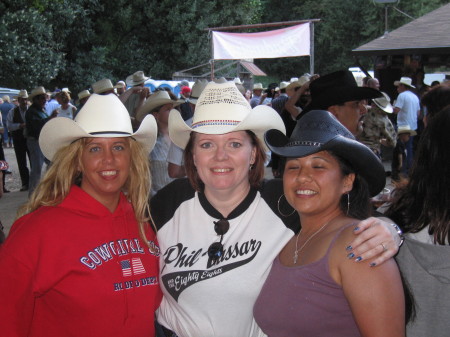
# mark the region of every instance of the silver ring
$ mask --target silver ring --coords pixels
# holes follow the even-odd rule
[[[383,251],[387,251],[387,249],[385,245],[383,244],[385,243],[380,243],[381,247],[382,245]]]

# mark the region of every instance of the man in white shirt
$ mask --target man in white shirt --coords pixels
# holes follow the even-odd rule
[[[394,84],[397,88],[399,94],[394,107],[394,113],[397,114],[397,126],[408,126],[412,130],[417,130],[417,121],[420,111],[420,106],[418,97],[410,90],[414,88],[411,78],[407,77],[402,77],[399,81],[395,81]],[[407,164],[403,173],[407,173],[412,164],[413,158],[413,136],[411,136],[409,141],[406,144],[407,159],[406,157]]]

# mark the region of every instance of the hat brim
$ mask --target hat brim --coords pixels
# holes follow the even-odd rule
[[[149,114],[143,120],[139,128],[135,133],[131,134],[105,133],[98,133],[94,135],[88,133],[74,121],[68,118],[62,117],[53,118],[45,124],[41,131],[39,142],[40,147],[45,157],[51,161],[58,150],[63,147],[68,145],[77,140],[83,138],[99,138],[104,137],[109,138],[132,137],[143,145],[145,150],[149,153],[153,148],[156,142],[157,132],[157,126],[155,118]]]
[[[264,133],[271,128],[277,130],[284,135],[286,132],[285,126],[281,118],[272,108],[264,105],[259,105],[252,109],[245,119],[238,124],[233,126],[221,125],[202,126],[194,129],[186,124],[178,110],[173,109],[169,115],[169,135],[172,141],[180,148],[185,149],[190,137],[192,131],[204,134],[224,134],[237,131],[244,131],[248,130],[254,132],[266,152],[268,148],[264,141]]]
[[[395,81],[394,84],[394,86],[400,86],[398,85],[402,84],[409,87],[413,88],[417,88],[415,86],[399,81]]]
[[[372,102],[380,109],[385,112],[390,114],[393,113],[393,107],[391,103],[387,103],[389,104],[385,107],[384,107],[379,104],[374,100]]]
[[[133,86],[138,85],[143,83],[149,79],[151,78],[149,77],[144,76],[144,78],[142,80],[136,81],[133,80],[133,75],[131,75],[127,77],[125,81],[127,86]]]
[[[144,104],[138,111],[136,114],[136,118],[139,122],[154,109],[158,107],[162,106],[166,104],[173,104],[173,107],[176,107],[185,102],[183,101],[185,100],[179,100],[175,101],[171,99],[163,98],[158,98],[153,100],[149,99]]]
[[[386,182],[384,169],[380,162],[379,158],[368,148],[364,145],[355,140],[339,135],[324,144],[297,145],[293,146],[286,146],[289,142],[289,138],[276,130],[270,130],[265,133],[265,140],[270,150],[277,155],[288,158],[299,158],[323,151],[330,151],[349,162],[358,174],[365,178],[368,184],[370,195],[375,197],[384,187]]]
[[[304,111],[317,110],[327,110],[330,106],[342,104],[346,102],[353,101],[357,101],[365,99],[371,99],[381,97],[382,93],[378,90],[372,88],[364,87],[353,87],[343,86],[338,88],[333,88],[332,93],[328,90],[316,96],[312,95],[312,99],[310,103],[305,107]]]
[[[411,136],[416,136],[417,134],[417,132],[413,130],[400,130],[402,131],[398,131],[397,134],[398,135],[404,134],[407,133]]]

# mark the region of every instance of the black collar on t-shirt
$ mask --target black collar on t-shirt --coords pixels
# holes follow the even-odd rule
[[[255,198],[257,193],[257,189],[251,187],[248,194],[240,204],[230,213],[228,217],[223,217],[223,215],[210,204],[206,197],[204,193],[199,192],[198,195],[200,203],[206,212],[211,216],[218,219],[225,219],[230,220],[235,218],[242,214],[246,210],[247,210]]]

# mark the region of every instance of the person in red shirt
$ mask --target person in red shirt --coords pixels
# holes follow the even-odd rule
[[[155,144],[157,127],[153,116],[146,116],[137,132],[133,133],[130,118],[125,107],[114,94],[103,96],[94,94],[79,112],[75,120],[56,118],[45,124],[39,139],[40,148],[52,164],[30,199],[19,212],[19,216],[0,251],[0,323],[2,335],[11,337],[32,336],[110,336],[125,337],[154,336],[154,313],[161,300],[158,271],[159,249],[155,234],[148,224],[148,198],[151,185],[147,154]]]

